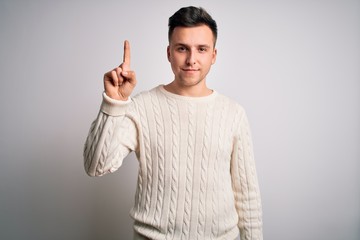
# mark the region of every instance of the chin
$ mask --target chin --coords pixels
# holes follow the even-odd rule
[[[199,82],[183,82],[181,85],[184,87],[189,88],[190,87],[194,87],[199,85]]]
[[[180,85],[184,86],[185,87],[191,87],[196,86],[202,83],[203,81],[203,79],[181,79],[183,80],[179,81]]]

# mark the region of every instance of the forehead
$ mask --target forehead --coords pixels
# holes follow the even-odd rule
[[[170,39],[170,44],[177,44],[179,43],[193,45],[213,45],[214,43],[214,37],[212,32],[210,28],[206,25],[198,25],[200,26],[188,27],[176,27],[173,32]]]

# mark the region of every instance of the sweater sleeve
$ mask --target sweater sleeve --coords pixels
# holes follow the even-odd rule
[[[99,176],[116,171],[122,164],[123,160],[131,151],[135,151],[138,145],[137,138],[137,130],[134,117],[131,113],[134,106],[133,102],[130,98],[128,101],[118,101],[110,98],[103,92],[103,99],[100,110],[97,117],[91,125],[84,147],[83,155],[84,159],[84,165],[86,173],[90,176]]]
[[[233,191],[234,191],[235,205],[238,215],[238,225],[240,232],[241,240],[263,240],[262,227],[262,210],[260,194],[256,170],[255,164],[250,130],[246,114],[243,112],[234,142],[234,145],[231,162],[231,172]]]

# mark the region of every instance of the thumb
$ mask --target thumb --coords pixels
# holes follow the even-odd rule
[[[134,71],[122,71],[121,74],[127,81],[129,83],[134,86],[135,86],[137,82],[136,77],[136,75]]]

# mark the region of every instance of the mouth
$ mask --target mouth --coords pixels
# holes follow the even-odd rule
[[[182,71],[190,73],[199,71],[199,69],[185,68],[183,68]]]

